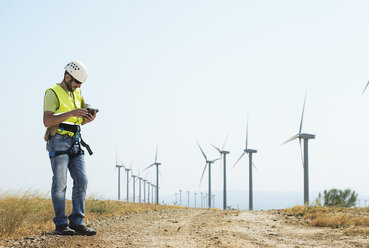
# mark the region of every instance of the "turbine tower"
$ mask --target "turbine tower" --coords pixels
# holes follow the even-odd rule
[[[301,156],[302,157],[304,173],[304,204],[309,204],[309,176],[308,155],[308,143],[309,139],[315,139],[316,135],[312,134],[302,133],[302,128],[304,113],[306,98],[306,93],[305,96],[300,124],[299,130],[298,134],[295,135],[283,143],[282,145],[298,138],[299,139]],[[302,154],[301,143],[301,139],[303,139],[304,143],[304,154]]]
[[[142,182],[143,180],[144,191],[143,198],[143,202],[146,203],[146,185],[147,179],[143,179]]]
[[[135,203],[135,190],[136,178],[137,176],[132,174],[132,176],[131,176],[133,180],[133,203]]]
[[[138,175],[139,185],[139,203],[141,203],[141,198],[142,200],[141,194],[142,190],[141,192],[141,187],[143,178],[139,176]]]
[[[146,168],[145,169],[145,170],[155,165],[156,167],[156,204],[159,204],[159,165],[161,165],[161,163],[157,162],[158,146],[158,144],[156,148],[155,162]]]
[[[206,163],[204,167],[204,169],[201,177],[200,184],[201,184],[204,174],[206,170],[206,167],[208,167],[208,208],[211,208],[211,174],[211,165],[216,161],[220,159],[220,158],[212,160],[208,160],[204,152],[199,144],[200,143],[197,143],[205,159]]]
[[[147,202],[150,203],[151,203],[150,200],[151,200],[150,193],[151,195],[151,190],[150,185],[151,187],[151,182],[148,181],[147,184],[148,196],[147,194],[148,199]]]
[[[187,191],[188,200],[187,205],[189,208],[190,204],[190,191]]]
[[[151,196],[151,202],[154,203],[154,188],[156,187],[153,183],[152,186],[151,191],[152,189]]]
[[[213,145],[212,145],[220,154],[223,159],[223,209],[226,210],[227,208],[227,199],[226,174],[226,155],[230,153],[229,151],[224,150],[224,147],[228,138],[228,134],[223,145],[221,149]]]
[[[116,163],[116,168],[118,168],[118,200],[120,200],[120,188],[121,190],[120,181],[120,174],[121,176],[120,170],[123,166],[122,165],[118,165],[117,160]]]
[[[252,170],[252,166],[254,166],[256,168],[253,162],[252,161],[252,157],[253,153],[257,153],[257,150],[249,149],[248,146],[248,120],[247,118],[246,137],[246,146],[243,153],[242,154],[236,162],[232,168],[233,169],[240,160],[245,154],[247,154],[249,158],[249,210],[253,210],[253,183]]]
[[[120,160],[120,162],[124,168],[126,172],[127,180],[127,198],[126,200],[128,203],[129,199],[129,172],[133,169],[129,168],[127,168]]]

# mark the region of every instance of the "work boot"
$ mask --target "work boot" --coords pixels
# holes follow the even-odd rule
[[[96,235],[97,231],[93,229],[86,226],[86,225],[83,225],[79,226],[71,226],[69,227],[75,231],[77,235],[82,235],[91,236]]]
[[[56,226],[55,231],[54,229],[54,234],[61,235],[73,235],[77,233],[73,230],[74,229],[69,228],[67,224],[62,225]]]

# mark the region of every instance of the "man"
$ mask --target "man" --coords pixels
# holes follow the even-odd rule
[[[86,146],[80,135],[80,126],[88,123],[94,120],[96,116],[96,111],[88,111],[80,90],[81,85],[87,80],[87,67],[77,60],[66,65],[63,80],[60,84],[57,84],[46,91],[44,99],[44,113],[43,120],[44,124],[47,129],[45,136],[53,173],[51,194],[55,213],[54,223],[56,227],[54,233],[61,235],[71,235],[75,234],[86,235],[95,235],[97,231],[86,226],[83,221],[84,216],[85,200],[87,185],[87,179],[84,158],[84,152],[81,148],[81,144]],[[69,226],[65,210],[65,197],[66,189],[67,171],[68,169],[73,180],[72,202],[73,208],[71,215],[69,215]]]

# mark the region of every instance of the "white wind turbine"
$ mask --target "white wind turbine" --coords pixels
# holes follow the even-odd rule
[[[127,167],[120,161],[121,165],[122,165],[126,172],[127,180],[127,198],[126,200],[128,203],[129,199],[129,180],[130,182],[129,178],[129,174],[132,169]]]
[[[118,200],[120,200],[120,188],[121,190],[120,181],[120,177],[121,173],[120,170],[122,167],[122,165],[119,165],[117,161],[117,157],[116,159],[116,168],[118,168]]]
[[[220,154],[223,159],[223,209],[226,210],[227,206],[227,191],[226,174],[226,156],[231,152],[224,150],[225,145],[229,135],[228,134],[221,149],[213,145],[212,145]]]
[[[135,188],[137,175],[132,174],[131,176],[133,180],[133,203],[135,203],[135,197],[136,199],[135,194]]]
[[[257,153],[257,150],[249,149],[248,146],[248,120],[247,118],[246,137],[246,146],[243,153],[242,154],[236,162],[232,168],[233,169],[240,160],[245,154],[247,154],[249,158],[249,210],[253,210],[253,187],[252,166],[254,166],[256,168],[252,160],[252,157],[253,153]]]
[[[201,177],[200,184],[202,180],[206,169],[207,166],[208,168],[208,208],[211,208],[211,165],[216,161],[220,159],[220,158],[212,160],[208,160],[199,143],[197,143],[205,159],[206,163],[204,167],[204,169]]]
[[[295,135],[283,143],[282,145],[298,138],[299,140],[301,156],[303,162],[304,176],[304,204],[309,204],[309,175],[308,154],[308,140],[311,139],[315,139],[316,135],[312,134],[302,133],[302,128],[304,113],[306,98],[306,94],[305,92],[305,97],[303,107],[299,130],[298,134]],[[304,154],[302,154],[301,139],[303,139],[304,143]]]
[[[155,162],[147,167],[146,169],[145,167],[145,170],[155,165],[156,167],[156,204],[159,204],[159,165],[161,165],[161,163],[157,162],[158,148],[158,144],[156,148]]]

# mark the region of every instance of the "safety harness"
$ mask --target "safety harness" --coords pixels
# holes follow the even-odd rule
[[[73,138],[73,145],[66,151],[55,151],[49,152],[49,155],[50,159],[60,155],[68,154],[70,160],[80,155],[84,155],[84,151],[82,150],[80,145],[81,145],[86,148],[89,154],[90,155],[94,154],[93,153],[88,144],[84,142],[81,136],[80,127],[79,125],[71,125],[63,123],[60,123],[58,129],[59,129],[67,131],[74,133]],[[77,146],[78,146],[78,152],[73,152],[73,148]],[[81,142],[79,142],[79,139],[81,139]]]

